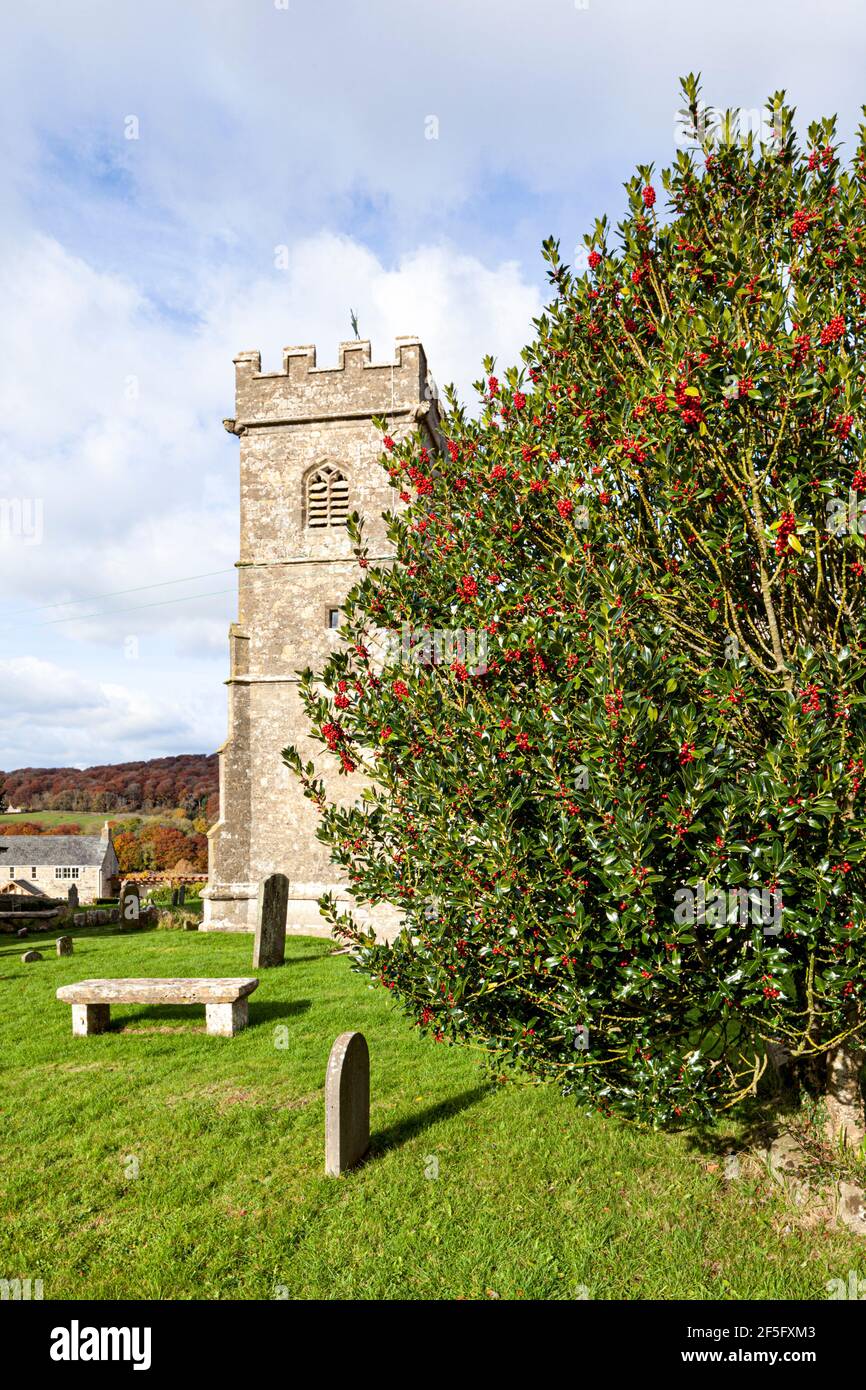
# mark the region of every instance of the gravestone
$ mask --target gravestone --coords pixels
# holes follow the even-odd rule
[[[21,927],[17,932],[18,937],[26,937],[29,933],[28,928],[26,927]]]
[[[289,881],[285,875],[278,873],[271,875],[259,884],[253,963],[253,968],[263,968],[280,965],[284,960]]]
[[[31,949],[22,954],[22,961],[27,963],[39,961],[43,959],[41,953],[35,949]]]
[[[326,1115],[326,1144],[325,1165],[327,1176],[338,1176],[356,1165],[368,1151],[370,1139],[370,1066],[368,1046],[362,1033],[348,1032],[339,1036],[332,1047],[328,1063],[325,1087]]]
[[[186,889],[185,885],[181,885],[179,890],[178,897],[178,904],[182,907],[185,903]]]
[[[56,952],[58,956],[68,956],[73,954],[73,940],[71,936],[62,936],[56,939]]]
[[[173,889],[171,896],[171,907],[178,906],[179,894],[177,889]]]
[[[140,924],[141,913],[140,892],[137,882],[124,881],[121,886],[119,900],[118,919],[122,927],[130,926],[135,927]]]
[[[69,888],[67,897],[68,901],[68,906],[70,910],[75,910],[79,905],[79,895],[77,886],[73,883]]]

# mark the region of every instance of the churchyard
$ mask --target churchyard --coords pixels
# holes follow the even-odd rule
[[[862,1242],[815,1208],[804,1214],[769,1174],[748,1115],[704,1133],[662,1134],[579,1110],[552,1088],[489,1075],[479,1053],[424,1041],[394,1009],[386,990],[372,990],[328,940],[289,937],[282,966],[253,971],[251,936],[73,925],[73,955],[55,955],[53,937],[39,939],[43,960],[24,964],[21,940],[0,937],[2,1076],[0,1275],[42,1282],[43,1298],[280,1299],[307,1298],[412,1299],[825,1299],[832,1284],[862,1267]],[[205,1034],[204,1006],[113,1005],[109,1032],[75,1038],[57,988],[95,977],[244,977],[261,980],[249,1003],[249,1026],[230,1040]],[[371,1150],[365,1162],[340,1178],[325,1176],[325,1072],[333,1042],[346,1030],[360,1030],[369,1044],[372,1077]]]

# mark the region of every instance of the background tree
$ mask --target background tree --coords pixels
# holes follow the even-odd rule
[[[140,872],[145,867],[142,852],[142,847],[136,835],[130,831],[123,831],[113,836],[114,847],[118,858],[120,873]]]
[[[112,811],[117,810],[169,810],[179,806],[197,811],[218,793],[218,755],[191,754],[116,765],[102,765],[89,768],[20,769],[2,774],[4,792],[8,802],[28,810]]]
[[[407,924],[394,946],[380,946],[326,900],[331,920],[361,947],[361,963],[436,1040],[470,1040],[599,1107],[660,1122],[694,1121],[754,1091],[772,1055],[826,1091],[835,1127],[861,1137],[860,1054],[865,1022],[863,830],[863,472],[864,134],[849,170],[840,166],[833,120],[812,124],[802,151],[782,92],[771,99],[765,140],[740,132],[733,112],[707,133],[695,77],[683,82],[690,148],[659,179],[645,166],[626,185],[629,211],[613,236],[604,218],[585,240],[586,273],[571,272],[552,240],[543,248],[555,294],[517,368],[498,379],[487,360],[479,415],[471,419],[449,392],[443,458],[431,459],[415,437],[385,444],[384,464],[402,504],[388,519],[395,564],[369,567],[358,519],[351,523],[363,575],[344,606],[346,647],[300,686],[314,729],[343,771],[363,771],[371,786],[358,806],[330,805],[312,767],[289,748],[284,755],[321,811],[320,837],[346,872],[358,903],[395,903]],[[469,632],[469,642],[436,640],[436,632]],[[384,633],[410,632],[409,653]]]

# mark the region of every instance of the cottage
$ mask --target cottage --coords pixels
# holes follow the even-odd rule
[[[119,865],[107,822],[100,836],[43,835],[39,836],[0,836],[0,890],[35,897],[61,898],[66,896],[71,886],[76,885],[80,902],[92,902],[99,898],[111,896],[117,887]]]

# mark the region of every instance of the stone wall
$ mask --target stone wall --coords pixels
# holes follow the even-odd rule
[[[66,878],[56,879],[54,865],[38,865],[36,877],[32,876],[31,865],[17,864],[10,866],[15,868],[15,879],[31,885],[49,898],[65,899],[69,889],[74,883],[78,889],[80,902],[92,902],[102,895],[100,869],[95,866],[82,866],[77,879]],[[9,858],[5,855],[1,870],[0,887],[9,882]],[[38,906],[38,899],[33,897],[34,906]],[[28,896],[22,889],[20,897]]]
[[[385,416],[393,438],[420,427],[429,448],[438,449],[438,417],[422,345],[417,339],[402,338],[392,363],[372,364],[368,341],[341,344],[337,368],[317,368],[314,347],[285,349],[282,373],[261,374],[259,353],[243,352],[236,359],[236,418],[225,423],[240,439],[241,519],[238,620],[230,629],[229,736],[220,753],[220,817],[209,835],[209,880],[206,888],[204,930],[253,930],[258,882],[272,873],[285,873],[290,883],[288,930],[326,932],[314,900],[323,892],[343,890],[326,850],[315,838],[317,816],[283,763],[280,750],[292,742],[315,763],[331,794],[350,800],[362,790],[360,778],[339,778],[307,733],[298,691],[298,671],[321,666],[340,637],[329,626],[329,610],[337,608],[360,574],[345,525],[310,526],[307,499],[307,481],[324,463],[337,468],[348,481],[349,510],[364,514],[371,561],[390,555],[381,512],[394,508],[396,497],[380,464],[381,436],[370,417]],[[396,916],[382,913],[375,924],[386,935],[397,929]]]

